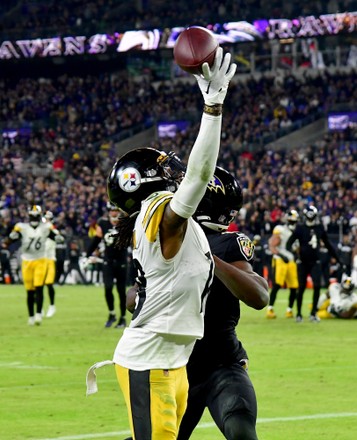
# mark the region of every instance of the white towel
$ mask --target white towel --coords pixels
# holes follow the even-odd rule
[[[98,386],[97,386],[95,370],[104,366],[108,365],[112,365],[115,363],[111,360],[107,360],[105,361],[98,362],[91,366],[87,372],[86,379],[86,384],[87,388],[86,395],[88,396],[97,392],[98,390]]]

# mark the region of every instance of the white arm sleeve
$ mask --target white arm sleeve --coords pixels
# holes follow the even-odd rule
[[[178,215],[184,218],[188,218],[192,216],[196,210],[206,190],[208,184],[214,173],[216,165],[220,144],[222,116],[213,116],[203,113],[199,132],[189,157],[186,173],[178,189],[175,193],[170,203],[171,209]]]

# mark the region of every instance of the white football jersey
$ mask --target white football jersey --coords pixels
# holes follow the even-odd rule
[[[28,223],[24,223],[20,222],[15,225],[13,230],[17,232],[21,235],[21,258],[24,260],[34,260],[46,257],[46,240],[47,240],[51,230],[53,229],[53,225],[49,223],[40,223],[35,229]]]
[[[46,258],[50,260],[56,260],[56,242],[53,240],[49,238],[47,238],[45,246],[46,248]]]
[[[329,286],[328,290],[331,301],[327,311],[333,311],[339,315],[344,312],[348,312],[352,307],[353,305],[357,304],[357,295],[353,292],[349,294],[344,293],[341,289],[341,285],[338,283],[334,283]]]
[[[157,192],[144,201],[135,225],[134,236],[133,258],[141,269],[141,274],[145,280],[146,286],[142,293],[138,295],[136,307],[130,326],[126,328],[114,354],[114,362],[130,369],[141,370],[161,368],[178,368],[186,364],[191,353],[196,339],[202,338],[204,327],[204,305],[213,276],[214,264],[207,239],[201,227],[190,217],[182,246],[176,255],[168,260],[163,257],[160,243],[159,226],[166,204],[171,200],[173,193]]]
[[[294,261],[294,254],[286,249],[286,245],[292,233],[292,232],[287,225],[276,225],[273,230],[273,235],[278,234],[280,237],[280,242],[278,246],[277,247],[280,253],[285,256],[290,260],[288,261]]]

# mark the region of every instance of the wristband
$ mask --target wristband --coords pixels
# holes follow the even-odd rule
[[[215,116],[219,116],[222,114],[222,110],[223,108],[222,104],[218,104],[210,105],[204,104],[203,112],[209,115]]]

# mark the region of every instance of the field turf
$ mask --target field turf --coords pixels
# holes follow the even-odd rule
[[[97,372],[99,392],[86,398],[85,378],[87,369],[95,362],[111,358],[118,339],[122,333],[121,329],[104,329],[107,314],[102,287],[70,286],[58,286],[56,298],[57,312],[53,318],[45,319],[40,327],[28,327],[24,286],[0,286],[0,436],[2,440],[44,440],[125,439],[129,434],[126,410],[122,396],[117,384],[113,367],[107,366]],[[260,440],[355,440],[357,436],[357,348],[356,343],[357,321],[329,320],[317,324],[307,321],[311,291],[305,291],[304,304],[305,321],[299,324],[285,318],[284,313],[287,300],[287,290],[279,292],[276,305],[277,319],[269,322],[265,317],[265,311],[255,311],[244,306],[238,332],[250,356],[250,375],[255,386],[259,408],[257,429]],[[207,412],[191,438],[195,440],[218,440],[223,438]],[[45,309],[49,303],[45,292]]]

